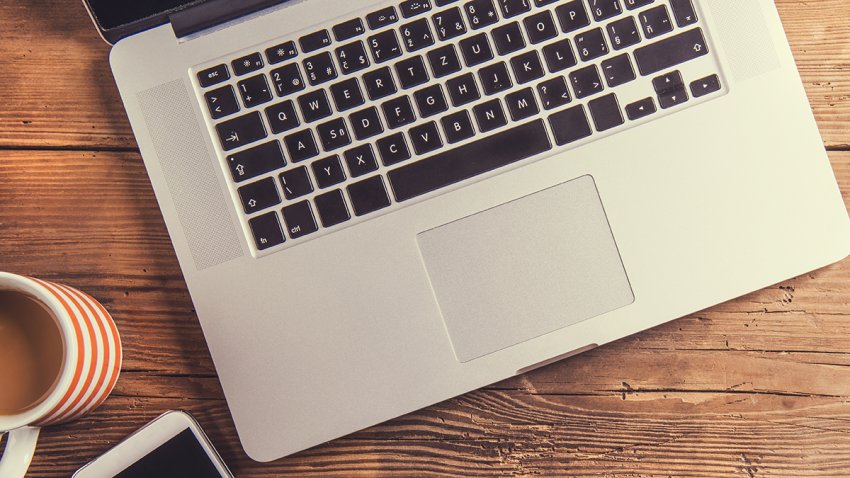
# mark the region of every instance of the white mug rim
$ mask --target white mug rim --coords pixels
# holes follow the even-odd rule
[[[61,372],[49,395],[41,403],[18,414],[12,415],[0,415],[0,433],[31,425],[43,418],[57,406],[71,385],[79,352],[75,334],[75,329],[66,307],[42,285],[31,278],[11,273],[0,271],[0,291],[18,291],[35,298],[48,307],[60,327],[64,348],[64,357]]]

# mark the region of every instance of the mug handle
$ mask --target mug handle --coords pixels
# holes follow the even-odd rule
[[[7,478],[24,478],[24,477],[33,457],[37,442],[40,430],[38,427],[23,427],[8,432],[9,434],[4,452],[0,458],[0,477]]]

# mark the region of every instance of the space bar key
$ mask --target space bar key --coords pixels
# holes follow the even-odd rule
[[[542,120],[536,120],[439,154],[415,162],[391,171],[387,174],[397,202],[401,202],[524,159],[546,151],[552,148]]]

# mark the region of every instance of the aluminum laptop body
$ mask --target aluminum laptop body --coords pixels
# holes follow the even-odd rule
[[[850,253],[850,222],[774,5],[770,0],[691,0],[704,38],[693,46],[709,50],[692,61],[645,75],[639,70],[663,55],[647,56],[636,66],[637,49],[664,39],[638,26],[640,43],[621,51],[631,55],[636,79],[616,90],[602,83],[603,92],[580,98],[579,70],[593,64],[604,76],[608,63],[584,59],[582,29],[534,45],[529,16],[570,2],[525,2],[532,11],[509,18],[497,1],[499,21],[480,28],[465,2],[416,2],[432,9],[425,13],[409,12],[410,2],[304,0],[255,6],[236,19],[222,1],[213,14],[194,3],[142,31],[126,32],[111,50],[111,65],[245,451],[257,461],[273,460],[770,285],[839,260]],[[477,105],[493,97],[501,100],[509,126],[529,125],[523,135],[492,142],[484,151],[469,145],[486,136],[473,119],[474,135],[440,149],[466,148],[451,161],[416,163],[432,156],[409,147],[408,158],[389,166],[394,143],[377,144],[381,137],[411,130],[386,126],[382,134],[319,154],[314,159],[296,162],[286,133],[274,133],[268,108],[288,98],[271,91],[271,100],[257,107],[238,93],[244,79],[261,73],[274,90],[273,70],[290,61],[311,76],[301,40],[326,28],[334,45],[308,47],[331,53],[336,69],[342,69],[333,27],[355,18],[363,18],[360,39],[367,47],[387,17],[367,16],[392,5],[398,11],[394,31],[421,17],[434,29],[433,15],[459,6],[467,36],[481,32],[495,38],[494,29],[517,20],[529,42],[505,60],[516,83],[523,65],[508,58],[568,38],[578,58],[574,66],[526,83],[537,102],[543,99],[540,83],[563,75],[570,101],[514,123],[508,92],[487,96],[463,106],[448,105],[431,126],[446,144],[457,122],[441,118],[465,111],[474,119]],[[267,141],[277,141],[286,165],[259,175],[275,186],[280,202],[262,213],[283,234],[251,235],[260,213],[246,212],[239,169],[239,152]],[[245,130],[222,133],[199,74],[225,64],[228,78],[207,77],[237,90],[236,116],[256,112],[266,139],[228,151],[228,138]],[[315,184],[298,211],[313,211],[316,231],[302,236],[282,175],[304,164],[314,183],[325,169],[311,165],[335,154],[342,165],[343,182],[326,187]],[[355,181],[379,176],[389,197],[379,210],[357,203]],[[382,153],[374,171],[357,178],[343,151],[365,144]],[[606,25],[626,15],[647,22],[633,0],[625,0],[617,17],[598,23],[611,54],[618,44]],[[327,190],[349,216],[314,216]],[[486,165],[536,142],[548,148],[517,161]],[[265,51],[291,40],[299,51],[296,58],[272,65],[268,55],[290,55],[283,49]],[[687,101],[658,84],[676,77],[683,76]],[[390,66],[421,53],[402,48],[397,59],[379,64],[370,50],[369,67]],[[383,121],[396,113],[381,100],[364,99],[361,108],[375,106]],[[429,78],[429,82],[395,93],[401,96],[438,83],[449,89],[451,78]],[[573,121],[582,110],[590,118],[584,126],[553,129],[562,120]],[[700,78],[716,78],[713,94],[697,98]],[[590,16],[596,16],[597,0],[582,0]],[[451,174],[452,184],[420,186]],[[301,116],[309,104],[289,95]],[[480,70],[462,63],[456,76]],[[645,9],[682,2],[654,0]],[[610,89],[619,101],[600,100]],[[263,65],[249,62],[256,51]],[[656,112],[644,118],[641,105]],[[242,66],[257,71],[239,76]],[[406,70],[391,70],[397,81]]]

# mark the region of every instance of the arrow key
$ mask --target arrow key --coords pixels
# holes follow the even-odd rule
[[[662,109],[667,109],[685,102],[689,99],[686,89],[683,86],[679,88],[668,90],[658,95],[658,99]]]
[[[228,85],[208,92],[204,94],[212,119],[218,119],[239,111],[239,106],[232,87]]]
[[[657,111],[653,98],[649,97],[627,105],[625,109],[628,119],[633,121],[651,115]]]
[[[262,210],[280,203],[281,201],[273,178],[267,178],[239,188],[238,191],[245,213],[250,214]]]
[[[698,98],[720,90],[721,86],[718,76],[715,74],[695,81],[690,84],[690,88],[694,98]]]

